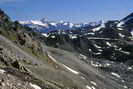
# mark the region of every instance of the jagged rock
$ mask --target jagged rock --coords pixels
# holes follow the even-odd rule
[[[12,65],[14,67],[18,69],[20,69],[20,65],[18,61],[17,60],[13,62]]]

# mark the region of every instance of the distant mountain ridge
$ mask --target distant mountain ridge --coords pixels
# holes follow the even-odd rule
[[[47,21],[44,19],[40,19],[42,20],[37,20],[23,21],[19,21],[22,25],[30,27],[42,33],[45,33],[58,30],[68,30],[81,28],[88,27],[92,27],[100,25],[102,22],[102,21],[97,22],[83,23],[79,23],[75,24],[70,22],[60,21],[61,22],[51,21]]]

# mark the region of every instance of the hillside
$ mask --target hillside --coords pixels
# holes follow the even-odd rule
[[[57,36],[62,37],[59,41],[64,44],[59,44],[55,43],[56,41],[55,37],[56,37],[56,34],[52,35],[51,35],[47,38],[46,38],[39,33],[34,32],[31,28],[25,27],[20,24],[17,21],[13,22],[1,9],[0,12],[0,81],[0,87],[3,89],[26,89],[24,88],[33,89],[127,89],[125,88],[130,89],[133,87],[132,80],[133,82],[133,73],[132,66],[127,65],[120,62],[113,61],[107,60],[106,61],[105,56],[103,60],[98,60],[99,58],[97,56],[92,59],[92,57],[86,55],[84,51],[80,50],[75,50],[75,48],[79,46],[71,46],[71,40],[67,42],[64,36],[64,35],[57,34]],[[120,43],[122,43],[122,45],[125,38],[120,38]],[[84,45],[83,47],[85,50],[87,46],[85,43],[86,47]],[[115,43],[114,39],[113,38],[113,42],[112,40],[110,41]],[[84,39],[80,40],[84,42]],[[93,39],[91,42],[95,42]],[[49,47],[52,45],[54,47]],[[53,38],[50,37],[54,36]],[[79,41],[74,42],[75,43]],[[58,43],[58,38],[57,41]]]

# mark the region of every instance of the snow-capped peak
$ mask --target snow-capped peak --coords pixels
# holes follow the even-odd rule
[[[20,24],[29,24],[31,22],[29,21],[19,21]]]
[[[75,25],[73,23],[69,23],[69,27],[71,28]]]
[[[105,23],[103,21],[100,26],[92,29],[93,32],[98,31],[102,28],[105,28]]]
[[[63,25],[67,25],[70,24],[66,22],[64,23],[63,24]]]
[[[31,23],[39,25],[44,25],[41,21],[37,20],[31,20]]]
[[[24,21],[19,21],[20,23],[26,26],[28,26],[35,29],[40,30],[38,31],[43,33],[44,32],[48,32],[58,30],[62,29],[60,30],[67,30],[72,29],[85,27],[92,26],[92,24],[91,26],[89,22],[87,23],[80,23],[74,24],[70,22],[60,21],[61,22],[52,21],[48,21],[44,18],[40,20],[36,20]],[[97,23],[96,21],[94,25],[93,23],[94,27],[97,26],[96,22]]]
[[[55,26],[57,26],[57,23],[53,22],[50,22],[50,25]]]
[[[116,27],[123,27],[121,26],[125,23],[122,21],[116,25],[118,26]]]

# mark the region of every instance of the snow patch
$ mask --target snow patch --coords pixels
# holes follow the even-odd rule
[[[104,65],[109,66],[112,64],[107,63]]]
[[[68,23],[66,22],[62,25],[68,25]]]
[[[105,28],[105,24],[104,23],[100,25],[102,26],[97,27],[92,29],[93,32],[99,31],[100,29]]]
[[[105,43],[109,46],[113,46],[108,42]]]
[[[70,29],[71,28],[75,25],[71,23],[69,25]]]
[[[95,47],[100,49],[101,47],[95,44],[94,45]]]
[[[86,88],[89,89],[93,89],[91,87],[87,85]]]
[[[52,57],[52,56],[48,54],[48,57],[52,60],[57,63],[56,59]]]
[[[85,79],[85,77],[81,76],[82,79]]]
[[[78,37],[75,35],[70,35],[68,36],[72,39],[76,39]]]
[[[130,52],[125,51],[121,50],[121,52],[127,55],[130,55]]]
[[[86,34],[90,35],[95,35],[95,33],[91,33],[93,32],[89,33]]]
[[[132,68],[133,67],[128,67],[128,70],[131,70]]]
[[[83,59],[87,59],[87,57],[85,55],[81,54],[80,55]]]
[[[120,51],[123,49],[121,48],[117,49]]]
[[[48,27],[48,24],[44,24],[43,22],[36,20],[31,20],[31,23],[34,24],[46,27]]]
[[[131,34],[133,38],[133,31],[131,31]]]
[[[77,36],[73,36],[70,38],[75,39],[77,38]]]
[[[119,30],[124,30],[121,28],[116,28]]]
[[[93,54],[97,55],[100,55],[102,53],[98,52]]]
[[[33,87],[35,89],[41,89],[41,87],[37,85],[30,83],[29,83],[31,87]]]
[[[123,83],[126,81],[122,80]]]
[[[77,75],[80,73],[76,71],[67,66],[63,64],[63,66],[71,72]]]
[[[120,75],[116,73],[112,72],[111,75],[116,76],[114,77],[120,78]]]
[[[90,49],[88,50],[92,52],[92,49]]]
[[[81,28],[81,24],[75,24],[75,27],[79,28],[80,26]]]
[[[49,37],[49,35],[45,33],[42,33],[43,36],[48,37]]]
[[[97,40],[110,40],[110,38],[103,38],[93,37],[89,37],[86,39],[91,40],[95,39],[94,40],[96,39]]]
[[[55,38],[55,36],[51,36],[51,38]]]
[[[49,23],[53,26],[57,26],[57,24],[53,22]]]
[[[126,36],[120,33],[118,33],[120,37],[124,37]]]
[[[104,51],[102,49],[98,49],[99,53],[100,52]]]
[[[119,28],[123,26],[121,25],[124,25],[124,22],[122,20],[121,22],[117,24],[118,29]]]
[[[0,70],[1,75],[2,74],[6,72],[5,70],[1,69]]]
[[[95,63],[92,61],[91,60],[91,65],[94,67],[101,67],[102,65],[101,64],[97,62]]]
[[[119,47],[117,45],[113,45],[114,49],[115,48]]]
[[[30,22],[28,21],[19,21],[20,24],[30,24]]]
[[[90,83],[96,86],[97,86],[96,82],[92,81],[90,81]]]
[[[92,88],[92,89],[96,89],[93,85]]]
[[[122,86],[126,89],[129,87],[126,86]]]
[[[62,65],[71,72],[77,75],[80,73],[76,71],[67,66],[63,64]],[[48,54],[48,57],[53,60],[53,61],[57,63],[56,59],[52,57],[52,56]]]

